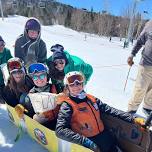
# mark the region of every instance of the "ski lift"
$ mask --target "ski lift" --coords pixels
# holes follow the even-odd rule
[[[86,8],[82,8],[83,11],[87,11],[87,9]]]
[[[15,0],[13,0],[12,4],[14,5],[12,6],[17,6],[17,1]]]
[[[10,1],[9,0],[6,4],[8,5],[6,6],[12,6],[12,2]]]
[[[28,1],[27,3],[27,7],[30,8],[34,7],[33,6],[33,5],[31,1]]]
[[[46,8],[46,3],[42,1],[41,0],[38,4],[39,8]]]

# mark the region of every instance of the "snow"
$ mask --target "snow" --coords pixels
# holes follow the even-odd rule
[[[53,26],[42,26],[42,39],[46,42],[48,51],[48,58],[51,54],[51,51],[49,50],[51,46],[58,43],[63,45],[65,49],[72,54],[80,57],[93,66],[94,72],[91,78],[86,87],[87,92],[92,94],[112,106],[125,111],[127,110],[127,104],[132,92],[134,83],[133,79],[136,79],[137,70],[137,66],[140,58],[140,54],[139,52],[135,60],[135,65],[131,69],[129,76],[128,81],[125,92],[124,91],[124,86],[129,68],[126,62],[128,56],[129,56],[132,46],[126,49],[123,49],[123,41],[119,41],[119,38],[112,38],[112,42],[109,42],[109,38],[103,37],[98,36],[75,31],[72,30],[59,25],[55,25]],[[6,109],[5,105],[0,105],[0,152],[36,152],[47,152],[44,148],[31,139],[28,135],[24,135],[19,141],[15,143],[14,140],[16,136],[17,129],[9,120]],[[24,25],[28,18],[20,16],[10,16],[2,21],[0,17],[0,35],[2,35],[6,43],[6,47],[10,48],[13,55],[14,55],[14,44],[16,39],[19,35],[23,33],[24,29]],[[143,115],[140,108],[138,111],[139,114]],[[21,147],[26,143],[26,148]],[[85,35],[87,35],[86,41],[85,39]]]

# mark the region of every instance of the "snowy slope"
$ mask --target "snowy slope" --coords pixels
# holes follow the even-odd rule
[[[114,38],[110,43],[108,38],[100,37],[93,35],[87,34],[87,38],[85,42],[84,37],[85,33],[80,33],[64,27],[62,26],[57,25],[53,26],[42,26],[42,39],[46,42],[48,50],[48,56],[52,55],[49,49],[54,44],[58,43],[62,44],[70,53],[76,55],[80,57],[92,65],[94,69],[94,72],[92,77],[86,88],[87,92],[93,94],[99,98],[104,102],[115,107],[123,110],[127,110],[127,104],[132,92],[134,82],[135,81],[131,80],[136,78],[137,71],[137,67],[140,56],[140,52],[136,58],[135,64],[132,68],[129,77],[129,78],[125,93],[123,90],[125,81],[129,67],[127,66],[126,61],[129,54],[132,46],[127,49],[123,49],[123,42],[120,42],[118,38]],[[8,120],[7,114],[5,106],[0,106],[0,152],[36,152],[45,152],[46,150],[44,149],[30,138],[28,135],[23,136],[17,143],[13,143],[15,138],[17,130],[15,126]],[[6,43],[6,46],[11,49],[12,54],[14,54],[14,50],[13,46],[17,37],[23,32],[25,23],[27,18],[20,16],[11,16],[3,21],[0,18],[0,35],[2,35]],[[24,148],[23,146],[26,142],[26,147]],[[140,109],[138,113],[142,114]]]

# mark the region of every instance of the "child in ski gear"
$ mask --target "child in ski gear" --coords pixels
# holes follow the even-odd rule
[[[31,18],[29,19],[28,19],[25,25],[24,34],[20,35],[16,41],[15,44],[15,57],[19,57],[20,58],[24,61],[26,66],[28,66],[32,63],[38,63],[36,62],[44,63],[46,61],[47,53],[46,46],[45,42],[41,39],[41,26],[39,21],[35,18]]]
[[[134,64],[133,59],[141,48],[143,45],[144,47],[142,51],[142,56],[139,64],[138,73],[135,84],[132,96],[128,104],[128,112],[135,113],[138,109],[138,108],[142,101],[143,101],[143,111],[147,113],[149,115],[152,110],[152,88],[152,44],[151,40],[152,36],[151,32],[152,28],[152,20],[148,21],[150,22],[147,22],[143,30],[137,40],[133,48],[130,56],[129,56],[127,61],[129,66],[131,66]]]
[[[46,63],[49,68],[49,75],[52,81],[52,83],[58,85],[58,88],[61,88],[57,91],[60,92],[62,92],[64,87],[63,81],[65,74],[66,74],[71,71],[82,71],[80,72],[84,73],[85,78],[85,82],[86,84],[89,80],[93,72],[93,69],[91,65],[83,61],[83,60],[76,56],[71,55],[66,51],[65,51],[63,46],[59,44],[58,44],[51,46],[51,50],[53,53],[53,55],[48,58]]]
[[[0,65],[3,66],[1,65],[7,63],[7,62],[11,57],[12,59],[12,56],[9,49],[5,47],[5,42],[1,36],[0,37]],[[1,67],[0,70],[0,103],[4,103],[4,101],[2,97],[2,91],[5,85],[4,84],[3,73],[2,75]]]
[[[28,113],[27,114],[31,116],[35,120],[47,127],[54,130],[56,125],[57,116],[58,114],[59,106],[57,106],[55,98],[56,96],[56,94],[50,94],[52,93],[56,93],[56,86],[49,83],[48,75],[48,71],[47,66],[41,63],[33,63],[35,64],[31,64],[28,69],[28,73],[32,79],[34,83],[35,86],[30,90],[30,92],[21,103],[28,111]]]
[[[129,113],[124,112],[111,107],[95,97],[92,95],[88,94],[84,91],[85,79],[83,74],[79,72],[75,71],[71,72],[65,75],[64,82],[68,92],[68,96],[64,98],[64,100],[62,104],[61,105],[60,110],[58,116],[56,128],[56,135],[60,138],[77,144],[82,145],[96,152],[99,152],[99,148],[101,152],[118,152],[118,149],[116,140],[109,130],[106,129],[102,120],[102,114],[105,113],[114,117],[117,117],[125,121],[132,123],[134,122],[134,117]],[[136,123],[141,124],[141,121],[137,120],[136,119]]]
[[[19,103],[20,98],[21,94],[26,93],[30,92],[29,91],[33,86],[33,82],[29,76],[27,76],[26,71],[24,66],[24,62],[19,58],[15,57],[8,60],[7,64],[8,70],[10,74],[10,76],[7,85],[4,87],[3,92],[3,97],[7,104],[8,104],[14,107]]]

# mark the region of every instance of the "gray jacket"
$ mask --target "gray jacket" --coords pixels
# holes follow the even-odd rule
[[[150,22],[147,22],[143,30],[138,38],[136,43],[133,48],[131,53],[134,57],[143,45],[144,45],[144,47],[142,51],[142,56],[140,61],[140,65],[152,66],[152,20],[148,21]]]
[[[45,42],[40,38],[41,33],[39,32],[38,38],[34,41],[30,39],[29,38],[27,34],[26,28],[24,31],[24,34],[20,35],[17,39],[15,43],[15,57],[19,57],[20,58],[24,61],[27,66],[31,64],[32,63],[38,63],[36,62],[44,63],[46,61],[47,55],[47,51]]]

